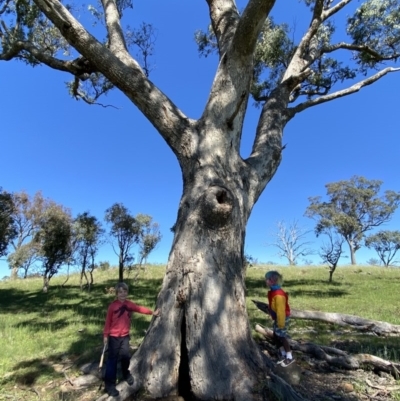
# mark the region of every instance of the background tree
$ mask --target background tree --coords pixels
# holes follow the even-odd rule
[[[16,279],[18,274],[21,270],[23,273],[22,275],[25,279],[31,271],[35,264],[40,258],[40,244],[32,238],[29,242],[25,243],[19,245],[17,249],[6,258],[10,267],[12,273],[11,277]]]
[[[349,180],[345,180],[326,184],[328,201],[323,203],[320,196],[309,198],[310,204],[306,211],[306,216],[315,219],[317,223],[315,228],[316,236],[333,229],[342,236],[347,243],[350,251],[351,262],[354,266],[356,262],[355,252],[360,248],[366,232],[390,220],[400,201],[400,192],[386,190],[383,196],[379,196],[379,192],[382,184],[380,180],[369,180],[361,176],[354,176]]]
[[[7,249],[12,240],[16,237],[17,233],[16,226],[13,215],[14,209],[14,204],[12,194],[5,192],[0,186],[0,257],[1,257],[7,254]]]
[[[289,265],[297,265],[299,257],[304,257],[313,253],[312,249],[308,247],[311,242],[305,239],[306,237],[312,230],[307,230],[299,226],[298,221],[295,220],[287,225],[284,221],[279,221],[277,224],[278,229],[274,236],[275,236],[275,242],[271,245],[279,249],[278,254],[279,256],[287,259]]]
[[[368,265],[375,266],[379,266],[381,265],[381,261],[379,259],[373,258],[371,258],[366,261],[366,262]]]
[[[80,265],[81,269],[80,278],[80,285],[83,290],[83,278],[85,278],[87,287],[94,283],[92,274],[95,264],[95,257],[98,251],[104,231],[100,223],[96,217],[89,214],[89,212],[85,212],[78,215],[74,221],[73,228],[75,247],[76,260]],[[86,274],[87,269],[89,269],[90,278],[90,283]]]
[[[397,252],[400,248],[400,231],[396,230],[396,231],[383,230],[369,236],[365,240],[365,245],[369,248],[374,249],[377,253],[384,266],[389,266],[398,263],[394,259]]]
[[[35,237],[40,228],[41,218],[48,209],[52,207],[57,207],[56,203],[48,198],[44,198],[40,190],[32,197],[24,191],[13,193],[13,199],[15,206],[13,215],[17,230],[17,235],[11,243],[13,251],[8,257],[8,261],[11,272],[11,277],[16,278],[20,269],[24,270],[24,278],[28,275],[29,268],[38,260],[39,244],[36,242]]]
[[[342,237],[334,235],[331,230],[325,230],[325,234],[326,234],[328,238],[328,242],[323,242],[319,254],[322,259],[322,263],[327,263],[329,268],[329,282],[333,282],[332,281],[333,274],[341,257],[343,253],[342,247],[344,240]]]
[[[160,228],[158,222],[153,222],[153,218],[151,216],[144,214],[137,214],[135,217],[140,225],[140,231],[138,240],[139,250],[139,266],[146,262],[149,255],[156,247],[161,240],[162,236],[160,232]]]
[[[72,227],[72,219],[69,211],[61,206],[53,205],[47,209],[40,219],[40,230],[35,234],[35,239],[40,245],[40,258],[42,262],[43,291],[47,292],[51,278],[58,272],[62,265],[66,263],[71,257],[72,251],[71,247]]]
[[[74,76],[71,94],[79,99],[87,84],[95,98],[113,88],[118,88],[133,102],[157,130],[176,157],[182,171],[183,189],[166,274],[157,302],[162,309],[161,319],[153,320],[139,350],[134,354],[130,369],[136,378],[134,386],[121,387],[121,398],[127,398],[144,387],[155,399],[181,392],[184,398],[247,400],[261,399],[265,396],[255,391],[264,381],[268,363],[252,337],[246,311],[244,276],[244,243],[247,221],[257,200],[278,169],[284,147],[282,141],[285,126],[298,114],[313,107],[357,92],[388,74],[400,70],[394,66],[400,55],[399,0],[369,0],[356,2],[351,0],[303,0],[310,13],[303,35],[296,43],[286,25],[277,25],[269,17],[277,1],[273,0],[248,0],[240,13],[234,0],[207,0],[213,41],[205,33],[198,42],[201,51],[214,51],[218,58],[215,76],[200,119],[193,119],[186,115],[147,77],[147,73],[130,54],[121,19],[129,16],[130,1],[101,1],[96,12],[104,22],[105,31],[86,29],[73,14],[81,15],[79,8],[67,6],[57,0],[35,0],[23,2],[7,0],[0,7],[0,60],[21,60],[31,65],[43,64]],[[242,133],[250,94],[260,105],[260,115],[250,155],[245,158],[240,154]],[[340,26],[335,24],[341,14],[348,15]],[[182,18],[177,5],[176,14]],[[274,386],[273,378],[267,384]],[[280,398],[289,399],[285,393]],[[213,341],[208,340],[212,331]]]
[[[126,207],[121,203],[116,203],[105,211],[105,219],[107,223],[111,224],[110,235],[115,238],[116,246],[112,244],[114,252],[118,256],[119,264],[119,281],[123,281],[123,268],[134,260],[134,255],[132,251],[132,247],[139,242],[140,228],[140,223],[131,215]]]

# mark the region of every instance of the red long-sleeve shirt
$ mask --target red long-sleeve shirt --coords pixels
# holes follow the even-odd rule
[[[132,313],[135,312],[148,315],[152,315],[153,311],[143,306],[138,305],[128,300],[122,301],[116,300],[111,303],[108,309],[104,328],[103,333],[105,337],[111,336],[116,337],[121,337],[129,335],[131,320]]]

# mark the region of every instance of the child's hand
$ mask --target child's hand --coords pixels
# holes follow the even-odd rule
[[[158,309],[157,309],[153,312],[153,316],[159,317],[161,314],[159,307]]]
[[[104,337],[103,340],[104,345],[107,345],[108,343],[108,337]]]

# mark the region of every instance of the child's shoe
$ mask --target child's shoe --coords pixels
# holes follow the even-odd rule
[[[278,359],[276,363],[276,364],[280,365],[281,364],[285,361],[286,357],[281,355]]]
[[[106,390],[107,394],[112,397],[118,397],[119,395],[119,391],[113,386],[109,386],[111,387],[107,387]]]
[[[125,379],[125,380],[129,386],[132,386],[134,384],[134,380],[132,375],[130,373]]]
[[[292,364],[295,360],[293,358],[291,359],[285,358],[287,359],[285,359],[279,364],[283,367],[287,367]]]

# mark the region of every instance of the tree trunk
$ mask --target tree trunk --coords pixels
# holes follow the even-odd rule
[[[329,266],[329,282],[331,283],[333,280],[333,275],[336,268],[336,265],[333,265]]]
[[[18,277],[18,269],[19,271],[18,267],[14,267],[11,269],[11,273],[10,277],[12,280],[16,280]]]
[[[203,185],[192,185],[184,192],[176,226],[174,241],[161,291],[156,306],[161,308],[161,317],[153,319],[142,345],[132,358],[131,371],[135,379],[135,385],[129,389],[134,392],[143,387],[155,398],[181,394],[185,399],[208,400],[259,400],[264,398],[257,390],[268,368],[265,359],[252,337],[245,304],[243,244],[248,213],[240,189],[230,183],[230,189],[221,185],[211,185],[205,190],[200,189]],[[124,387],[122,395],[127,396],[128,389]]]
[[[355,252],[356,252],[353,241],[351,240],[347,240],[347,242],[349,246],[349,250],[350,254],[351,262],[352,265],[356,265],[357,264],[356,259]]]
[[[48,278],[47,274],[44,274],[43,277],[43,289],[42,289],[44,293],[47,293],[48,292],[49,284],[50,279]]]
[[[123,275],[124,265],[121,254],[119,257],[119,282],[123,282]]]

